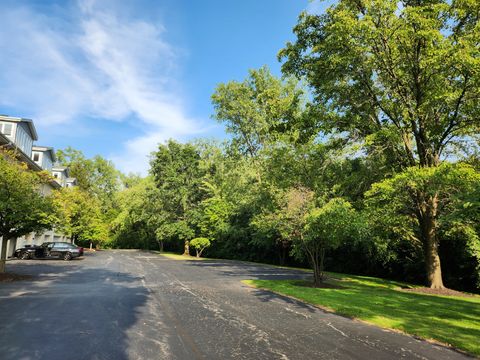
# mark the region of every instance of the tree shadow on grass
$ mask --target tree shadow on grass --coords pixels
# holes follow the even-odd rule
[[[34,276],[33,280],[0,284],[0,356],[2,360],[25,359],[46,359],[50,360],[79,359],[113,359],[120,360],[127,359],[127,331],[137,320],[140,308],[146,303],[148,294],[138,278],[125,273],[111,271],[104,268],[88,268],[75,262],[65,263],[36,262],[29,264],[25,263],[9,264],[9,271],[21,274],[29,274]]]

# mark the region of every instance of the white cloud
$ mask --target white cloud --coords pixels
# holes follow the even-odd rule
[[[327,8],[332,5],[335,4],[336,0],[309,0],[309,4],[308,4],[306,9],[307,13],[315,15],[319,15],[324,13]]]
[[[124,121],[128,118],[138,119],[143,133],[124,144],[119,152],[112,152],[112,157],[123,171],[145,171],[148,165],[146,155],[155,149],[157,143],[172,137],[181,138],[201,131],[199,123],[186,115],[179,87],[175,80],[177,56],[176,50],[164,40],[163,26],[140,20],[126,19],[117,14],[114,8],[107,8],[93,0],[80,2],[68,18],[42,15],[28,8],[2,9],[2,31],[0,35],[0,47],[7,50],[0,55],[0,85],[2,89],[0,96],[0,105],[16,108],[24,107],[36,122],[45,127],[79,122],[84,116],[115,121]]]

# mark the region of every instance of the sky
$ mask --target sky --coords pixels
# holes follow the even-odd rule
[[[277,54],[287,41],[295,40],[292,30],[301,11],[322,12],[326,2],[303,0],[83,0],[76,1],[33,0],[1,0],[2,27],[0,33],[0,114],[33,119],[39,136],[38,145],[51,146],[60,149],[71,146],[82,151],[89,157],[98,154],[112,161],[122,172],[146,174],[148,170],[148,155],[169,138],[186,141],[201,137],[222,139],[226,137],[223,126],[212,119],[213,110],[210,99],[217,85],[232,80],[240,81],[247,77],[249,69],[268,65],[274,74],[280,75],[280,64],[277,59]]]

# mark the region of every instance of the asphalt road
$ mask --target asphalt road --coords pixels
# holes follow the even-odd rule
[[[234,261],[177,261],[147,252],[135,251],[105,251],[87,255],[83,258],[67,262],[56,260],[11,261],[7,263],[7,271],[34,275],[33,280],[0,283],[0,359],[9,360],[131,359],[367,359],[464,359],[468,357],[446,348],[328,313],[297,301],[243,285],[239,280],[252,279],[305,277],[305,273]]]

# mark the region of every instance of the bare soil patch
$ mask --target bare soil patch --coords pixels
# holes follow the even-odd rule
[[[31,280],[33,277],[30,275],[24,275],[12,273],[0,273],[0,282],[10,282],[14,281]]]

